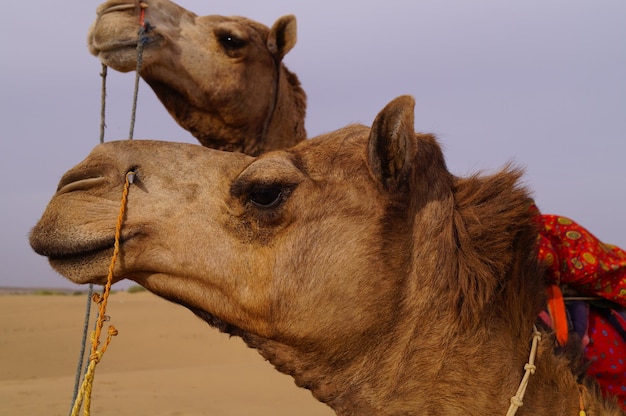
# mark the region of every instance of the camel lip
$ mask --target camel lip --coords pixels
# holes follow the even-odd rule
[[[88,257],[93,257],[114,249],[115,245],[115,237],[92,241],[82,244],[76,244],[72,246],[65,246],[62,248],[54,248],[48,247],[38,248],[36,251],[40,254],[47,257],[51,261],[59,262],[74,261]],[[127,242],[135,237],[140,233],[136,231],[132,232],[133,231],[125,233],[120,237],[119,242],[120,247]]]
[[[98,45],[98,52],[101,53],[117,52],[125,50],[136,51],[138,43],[142,40],[144,48],[150,47],[159,42],[163,37],[155,33],[155,35],[144,35],[142,39],[138,38],[125,40]]]
[[[75,260],[86,257],[92,256],[109,250],[114,248],[114,241],[106,243],[102,242],[96,246],[88,248],[76,248],[77,251],[72,250],[43,252],[39,253],[46,256],[49,260],[54,261],[64,261],[68,260],[70,261]],[[122,243],[120,240],[120,244]]]

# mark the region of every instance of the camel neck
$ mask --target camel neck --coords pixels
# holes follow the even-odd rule
[[[477,408],[476,414],[506,414],[511,398],[516,392],[523,374],[530,349],[531,332],[528,333],[528,341],[519,346],[509,340],[491,339],[487,330],[461,334],[452,327],[445,330],[443,337],[428,336],[437,332],[436,326],[445,325],[441,322],[432,322],[415,326],[413,330],[400,332],[392,329],[386,334],[378,334],[378,345],[346,345],[344,350],[331,352],[311,350],[307,351],[270,341],[244,337],[249,346],[255,348],[280,371],[293,376],[297,385],[309,389],[316,398],[333,408],[338,415],[468,415],[462,409]],[[536,393],[529,388],[529,397]],[[447,400],[453,395],[454,401]],[[459,409],[459,403],[465,406]]]
[[[306,101],[306,97],[304,92],[301,88],[297,77],[292,73],[281,63],[277,63],[276,68],[277,75],[274,87],[275,92],[268,109],[268,113],[263,130],[263,140],[261,140],[263,146],[260,150],[260,153],[272,150],[289,148],[307,138],[304,124]]]

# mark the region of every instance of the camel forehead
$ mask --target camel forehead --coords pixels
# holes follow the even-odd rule
[[[344,184],[342,190],[347,191],[351,184],[354,185],[358,182],[371,180],[366,164],[366,151],[369,128],[362,126],[350,126],[334,132],[304,141],[289,149],[269,152],[258,157],[242,169],[235,180],[236,187],[249,182],[260,183],[281,183],[287,185],[297,185],[304,181]]]
[[[201,16],[196,19],[197,23],[204,26],[208,29],[212,29],[217,30],[221,29],[230,31],[234,34],[241,37],[245,35],[249,37],[258,36],[262,39],[266,38],[269,32],[269,27],[257,22],[244,17],[236,16],[206,15],[208,16]]]
[[[194,144],[149,140],[122,140],[104,143],[97,146],[88,157],[87,161],[100,161],[100,163],[110,163],[126,169],[146,167],[158,167],[161,172],[174,171],[186,172],[188,171],[201,172],[213,166],[220,166],[243,167],[252,157],[239,153],[221,151]]]
[[[365,166],[367,145],[369,136],[369,128],[361,125],[350,125],[334,132],[322,135],[312,139],[306,140],[289,150],[293,163],[301,169],[314,176],[321,176],[328,175],[331,171],[335,173],[344,172],[348,175],[354,174],[357,169]]]
[[[283,178],[292,177],[294,182],[298,182],[302,177],[303,173],[291,153],[284,151],[276,151],[260,157],[244,169],[239,176],[239,179],[247,180],[253,178],[257,181],[266,182],[270,182],[278,178]]]
[[[121,140],[117,141],[112,141],[101,144],[94,148],[94,152],[98,153],[121,152],[132,152],[130,153],[137,156],[146,155],[158,155],[158,157],[169,157],[168,154],[173,156],[182,154],[199,155],[205,154],[209,155],[215,152],[221,152],[214,149],[207,148],[199,145],[188,143],[173,142],[154,140]]]

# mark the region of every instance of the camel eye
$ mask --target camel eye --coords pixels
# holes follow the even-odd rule
[[[237,37],[230,33],[224,33],[218,35],[218,40],[222,46],[227,50],[232,51],[240,49],[245,46],[247,42],[242,39]]]
[[[275,184],[268,185],[257,185],[250,191],[248,200],[258,208],[267,209],[277,207],[284,199],[285,194],[284,192],[284,188]]]

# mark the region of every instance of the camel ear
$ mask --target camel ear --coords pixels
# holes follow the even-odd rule
[[[286,54],[295,46],[297,39],[297,27],[295,15],[286,15],[278,19],[271,28],[267,40],[267,46],[270,52],[277,61],[281,61]]]
[[[417,150],[417,144],[414,127],[414,111],[415,101],[411,96],[405,95],[397,98],[392,101],[378,114],[373,123],[370,133],[368,145],[368,164],[372,175],[390,191],[397,190],[407,181],[412,162]]]

